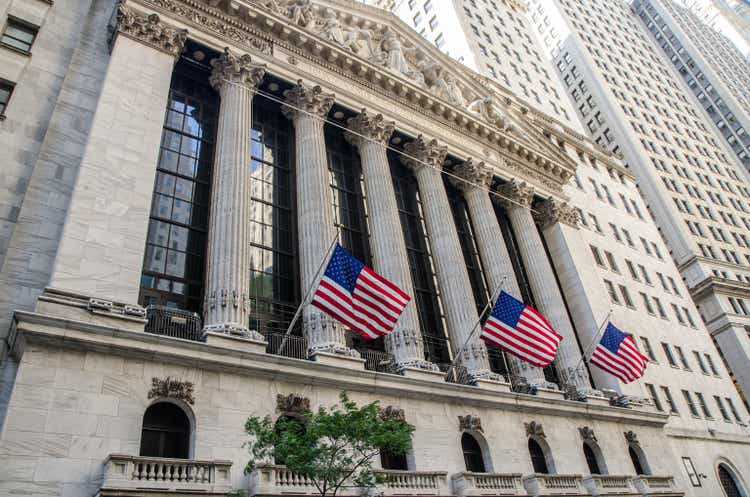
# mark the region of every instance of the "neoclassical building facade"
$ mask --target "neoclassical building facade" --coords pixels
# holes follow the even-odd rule
[[[390,478],[374,492],[386,495],[690,495],[747,495],[750,453],[746,411],[691,301],[672,303],[681,321],[667,321],[660,298],[642,292],[644,309],[637,306],[636,283],[613,280],[619,261],[646,280],[654,273],[674,298],[688,293],[667,253],[656,226],[642,214],[634,179],[617,158],[550,117],[529,108],[506,89],[461,67],[388,13],[349,1],[130,0],[36,1],[0,3],[9,23],[33,30],[28,49],[2,53],[9,90],[0,127],[9,188],[4,192],[2,263],[3,355],[0,493],[39,495],[221,495],[240,490],[252,495],[315,494],[304,478],[271,461],[245,472],[244,422],[249,415],[289,416],[335,402],[342,390],[360,403],[375,400],[416,426],[412,449],[405,459],[383,457],[379,464]],[[312,306],[303,306],[334,240],[414,298],[387,339],[365,342]],[[564,338],[554,365],[536,369],[484,344],[473,331],[501,289],[538,308]],[[652,361],[643,380],[626,386],[582,360],[608,318],[632,333]],[[620,229],[642,239],[649,261],[620,238]],[[619,193],[632,219],[622,219],[611,195]],[[702,374],[689,368],[683,348],[701,364]],[[667,362],[653,352],[660,340]],[[618,228],[605,237],[603,223]]]

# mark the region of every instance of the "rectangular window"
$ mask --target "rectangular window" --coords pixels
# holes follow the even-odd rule
[[[725,399],[730,408],[735,419],[738,423],[742,423],[742,420],[737,409],[736,408],[732,399],[728,397]]]
[[[4,79],[0,78],[0,117],[4,116],[6,109],[14,88],[14,84]]]
[[[647,383],[645,385],[648,392],[655,407],[659,412],[663,412],[664,410],[660,400],[657,395],[655,387],[651,384]]]
[[[645,352],[649,359],[653,362],[657,362],[656,359],[654,352],[650,344],[650,341],[645,337],[641,337],[641,342],[643,346]]]
[[[675,346],[675,349],[677,353],[679,359],[684,369],[690,371],[691,369],[688,362],[683,350],[680,346]]]
[[[30,53],[31,48],[38,32],[38,27],[16,18],[9,16],[7,22],[5,29],[0,40],[0,45],[20,51],[24,53]]]
[[[690,481],[693,487],[702,487],[701,479],[694,467],[692,460],[688,457],[683,457],[682,460]]]
[[[689,408],[691,415],[695,417],[699,417],[699,413],[689,391],[685,390],[682,390],[683,395],[686,402]]]
[[[698,402],[706,418],[713,418],[713,417],[707,405],[704,397],[702,393],[698,392],[695,392],[696,396],[698,400]]]
[[[626,305],[627,306],[631,308],[635,308],[635,306],[631,298],[627,289],[624,285],[619,285],[620,292],[622,296],[623,300]]]
[[[730,422],[731,422],[731,419],[723,403],[721,398],[718,396],[714,396],[715,401],[724,420]]]
[[[719,376],[718,370],[717,370],[713,360],[711,356],[710,355],[706,353],[705,356],[707,362],[710,370],[711,370],[712,374],[716,376]]]
[[[679,414],[675,403],[670,391],[668,387],[664,386],[660,386],[661,390],[669,405],[671,415],[672,414]]]
[[[611,270],[617,273],[620,273],[619,268],[614,257],[612,253],[605,251],[605,256],[609,264]]]
[[[696,351],[694,351],[694,355],[699,365],[700,369],[702,373],[708,375],[709,373],[707,369],[700,353]]]
[[[590,248],[594,257],[595,261],[598,265],[602,267],[606,267],[604,261],[598,248],[590,244]]]
[[[645,306],[648,313],[652,315],[655,315],[654,310],[649,298],[645,293],[641,292],[639,292],[641,296],[643,302]]]
[[[611,281],[605,279],[604,282],[610,297],[611,301],[616,304],[620,304],[621,303],[618,295]]]
[[[676,368],[678,366],[669,344],[662,342],[661,344],[670,365],[671,366]]]

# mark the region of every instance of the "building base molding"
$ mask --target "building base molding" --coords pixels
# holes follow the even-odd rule
[[[327,365],[345,368],[356,369],[360,369],[364,370],[365,359],[347,354],[341,354],[324,351],[318,351],[311,353],[311,359],[316,362]]]
[[[511,384],[504,381],[494,379],[484,378],[479,378],[475,380],[476,386],[480,388],[489,390],[497,392],[511,392]]]
[[[258,353],[260,354],[265,353],[267,342],[261,339],[257,339],[251,336],[233,335],[212,331],[205,331],[204,336],[205,342],[209,345],[231,349],[244,352]]]
[[[435,370],[425,369],[413,367],[407,367],[403,369],[402,373],[404,377],[429,381],[433,381],[443,383],[445,382],[445,373],[442,372],[436,369]]]

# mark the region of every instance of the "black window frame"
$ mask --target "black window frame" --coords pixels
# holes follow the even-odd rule
[[[11,81],[0,78],[0,90],[6,90],[8,94],[7,98],[4,102],[0,100],[0,120],[4,119],[7,115],[5,113],[12,97],[12,95],[16,85]]]
[[[31,50],[38,35],[40,27],[32,23],[11,15],[8,15],[7,20],[2,33],[0,36],[0,46],[15,51],[24,55],[31,55]],[[30,43],[8,34],[8,28],[11,27],[23,31],[32,35]],[[6,41],[6,38],[17,42],[24,45],[28,45],[28,48],[22,48]]]

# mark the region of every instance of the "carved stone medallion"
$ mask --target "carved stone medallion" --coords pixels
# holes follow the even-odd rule
[[[307,398],[297,394],[291,394],[285,395],[281,394],[277,394],[277,406],[276,408],[277,412],[288,414],[292,413],[295,414],[303,414],[310,411],[310,400]]]
[[[483,430],[481,422],[481,418],[477,415],[467,415],[465,416],[458,416],[460,430],[472,431],[483,432]]]
[[[532,421],[528,423],[524,423],[525,428],[527,436],[532,436],[542,438],[547,438],[543,428],[542,424],[535,421]]]
[[[152,379],[152,386],[148,393],[148,399],[161,398],[173,398],[181,400],[191,405],[195,404],[193,395],[194,383],[187,381],[182,381],[168,377],[161,379],[154,377]]]

